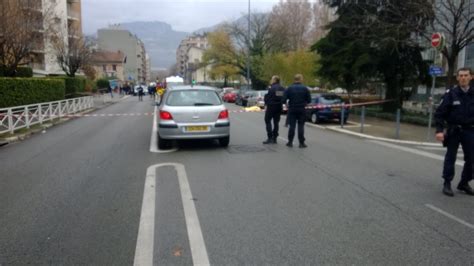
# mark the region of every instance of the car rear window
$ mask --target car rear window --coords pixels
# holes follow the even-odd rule
[[[214,106],[222,104],[222,103],[218,95],[215,91],[201,90],[182,90],[180,91],[171,91],[167,99],[166,104],[170,106]]]
[[[327,96],[323,96],[319,98],[319,103],[324,104],[337,104],[342,102],[342,98],[341,98],[338,96],[333,96],[329,95]]]

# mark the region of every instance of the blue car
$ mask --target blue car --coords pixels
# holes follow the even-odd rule
[[[317,94],[312,96],[312,100],[311,103],[306,110],[306,116],[308,120],[316,124],[321,122],[336,119],[340,122],[341,118],[342,108],[340,105],[344,103],[342,98],[335,94]],[[344,109],[344,124],[346,123],[349,116],[349,108],[347,105]]]

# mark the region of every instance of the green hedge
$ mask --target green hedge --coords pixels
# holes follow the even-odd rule
[[[61,100],[65,98],[65,85],[64,80],[38,78],[0,78],[0,108],[32,104],[37,103]]]
[[[28,67],[18,67],[17,70],[16,77],[33,77],[33,72],[32,68]],[[5,73],[6,71],[4,67],[0,67],[0,77],[5,77]]]
[[[66,98],[72,98],[76,96],[78,94],[85,92],[86,84],[86,80],[85,78],[77,77],[71,77],[59,76],[57,77],[51,77],[54,79],[60,79],[64,80],[65,84],[65,92]]]

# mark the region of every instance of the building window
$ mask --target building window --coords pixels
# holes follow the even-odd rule
[[[117,71],[117,69],[116,65],[113,65],[113,71]]]
[[[107,68],[106,69],[106,65],[103,65],[102,67],[104,72],[105,72]]]
[[[471,44],[466,47],[466,59],[465,66],[467,67],[474,68],[474,44]]]

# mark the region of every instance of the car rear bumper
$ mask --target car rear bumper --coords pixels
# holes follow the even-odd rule
[[[228,137],[230,134],[230,122],[220,122],[216,123],[202,123],[198,125],[199,126],[208,126],[209,130],[206,132],[186,132],[186,127],[190,126],[198,126],[196,124],[177,124],[159,123],[158,126],[159,128],[158,133],[162,139],[168,139],[204,139],[217,138]]]

